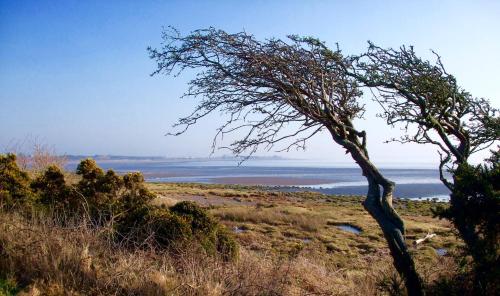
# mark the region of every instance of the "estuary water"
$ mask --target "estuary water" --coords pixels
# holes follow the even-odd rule
[[[320,161],[277,159],[251,159],[238,166],[238,160],[230,159],[193,159],[115,160],[97,159],[98,164],[105,169],[113,169],[118,172],[139,171],[143,173],[148,182],[190,182],[216,184],[230,184],[259,185],[276,187],[280,190],[303,191],[316,191],[329,194],[350,195],[365,195],[367,190],[367,184],[359,169],[351,164],[329,163]],[[448,189],[440,182],[438,170],[415,165],[405,168],[395,165],[380,165],[383,175],[396,183],[395,196],[400,198],[423,199],[436,199],[446,202],[449,193]],[[69,167],[74,169],[77,162],[70,162]]]

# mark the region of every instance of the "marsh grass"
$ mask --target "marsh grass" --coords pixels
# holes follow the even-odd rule
[[[234,235],[241,246],[238,260],[231,262],[207,254],[199,245],[178,245],[169,250],[162,250],[147,244],[135,249],[118,243],[109,236],[112,231],[107,224],[97,227],[83,218],[62,222],[46,214],[32,215],[28,218],[15,212],[0,212],[0,289],[45,295],[383,295],[400,293],[401,282],[394,270],[385,241],[376,224],[364,210],[359,197],[336,197],[317,194],[273,193],[255,188],[229,187],[228,191],[219,186],[168,184],[147,184],[150,189],[167,197],[171,205],[195,193],[230,200],[236,197],[254,199],[252,204],[207,205],[207,210],[230,229],[236,228],[245,230]],[[428,210],[433,204],[411,205],[411,211],[403,212],[410,236],[419,237],[430,231],[438,233],[437,237],[424,245],[412,249],[419,271],[427,285],[454,277],[458,266],[452,256],[459,243],[447,223],[431,217]],[[343,231],[334,226],[342,223],[352,225],[364,230],[358,235]],[[450,255],[442,257],[436,255],[435,248],[447,247]]]
[[[121,295],[302,295],[306,294],[337,295],[368,295],[376,292],[378,279],[372,273],[367,280],[365,273],[354,273],[328,266],[321,258],[307,257],[300,254],[292,258],[276,256],[243,249],[240,254],[239,260],[235,262],[227,262],[216,257],[206,255],[203,250],[194,246],[183,246],[175,252],[160,252],[154,248],[133,250],[118,245],[106,235],[107,229],[91,227],[83,220],[65,224],[65,228],[41,215],[28,219],[18,214],[2,212],[0,216],[0,242],[2,247],[0,261],[0,274],[2,289],[12,291],[22,290],[28,293],[38,293],[44,295]]]
[[[229,207],[225,208],[219,208],[212,211],[214,215],[224,221],[247,222],[255,224],[265,224],[278,226],[281,225],[289,225],[310,232],[316,232],[323,224],[321,218],[308,210],[303,208],[297,207],[264,208],[260,207]]]

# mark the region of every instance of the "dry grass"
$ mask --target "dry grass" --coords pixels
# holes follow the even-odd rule
[[[212,186],[150,184],[156,192],[164,196],[160,202],[172,204],[195,193],[226,200],[233,200],[235,191],[238,197],[247,196],[255,201],[251,204],[233,203],[208,207],[209,211],[231,229],[237,227],[245,230],[235,235],[242,246],[238,262],[227,262],[207,255],[193,246],[185,246],[174,253],[160,252],[153,249],[127,249],[109,240],[109,229],[92,227],[81,221],[75,221],[64,228],[44,217],[34,217],[28,220],[15,213],[0,212],[0,280],[15,280],[23,290],[44,295],[279,295],[385,295],[399,280],[395,274],[386,244],[376,224],[360,205],[360,199],[353,197],[338,198],[311,194],[284,194],[234,187],[225,192],[223,187]],[[431,204],[405,204],[401,209],[407,222],[409,235],[417,237],[432,231],[438,233],[438,237],[422,246],[412,249],[419,271],[427,284],[439,278],[452,276],[456,267],[452,257],[438,257],[434,248],[445,247],[451,252],[457,244],[449,225],[428,215]],[[340,223],[355,225],[363,230],[359,236],[334,227]]]
[[[278,208],[274,207],[267,208],[257,207],[246,207],[237,206],[233,207],[220,208],[212,211],[212,212],[223,221],[250,222],[255,224],[282,225],[289,225],[310,232],[316,232],[322,225],[324,221],[317,215],[306,208],[296,207],[291,206]]]
[[[299,254],[293,257],[281,257],[270,254],[263,254],[243,249],[237,262],[229,263],[206,255],[194,248],[186,248],[177,252],[175,256],[150,250],[132,250],[120,247],[106,238],[106,229],[95,229],[81,222],[69,227],[60,227],[40,217],[27,220],[16,214],[0,213],[0,241],[2,248],[0,267],[2,276],[16,279],[18,283],[25,291],[38,292],[45,295],[199,295],[303,295],[307,294],[328,295],[367,295],[375,293],[377,278],[373,275],[366,278],[367,274],[354,273],[328,267],[321,258],[308,258]]]

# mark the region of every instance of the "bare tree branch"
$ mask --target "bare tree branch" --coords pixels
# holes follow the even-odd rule
[[[373,93],[377,102],[383,107],[383,112],[379,116],[385,118],[388,124],[402,124],[406,134],[399,139],[391,139],[403,143],[412,142],[422,144],[432,144],[437,146],[441,156],[440,171],[447,165],[451,166],[462,163],[466,163],[471,154],[489,147],[500,139],[500,120],[497,109],[493,108],[488,101],[482,98],[475,98],[459,87],[454,76],[447,72],[439,55],[432,51],[436,58],[435,64],[421,59],[415,53],[413,47],[407,47],[403,46],[398,49],[384,49],[369,42],[369,49],[365,54],[352,58],[354,66],[347,70],[351,76],[359,80],[364,86],[377,89],[378,93]],[[416,131],[411,133],[408,128],[412,125],[416,127]],[[448,187],[452,185],[448,182],[443,182]]]

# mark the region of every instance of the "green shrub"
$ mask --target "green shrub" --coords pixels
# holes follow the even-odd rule
[[[151,245],[162,249],[166,249],[192,240],[192,230],[188,221],[164,208],[143,206],[138,208],[130,210],[119,217],[116,222],[115,228],[119,241],[124,242],[130,246]]]
[[[211,254],[219,253],[225,260],[232,260],[236,259],[238,252],[238,246],[232,234],[222,225],[217,222],[214,218],[209,215],[207,211],[195,203],[188,201],[184,201],[176,204],[170,208],[172,212],[186,219],[190,223],[193,234],[200,242],[204,249]]]
[[[114,228],[120,240],[126,239],[135,244],[145,239],[151,233],[147,231],[147,225],[150,221],[151,207],[149,204],[135,202],[130,196],[124,199],[127,201],[120,203],[120,212],[115,221]]]
[[[135,172],[126,174],[123,178],[124,191],[122,195],[121,200],[123,210],[128,211],[129,209],[139,207],[144,205],[148,205],[156,196],[155,194],[150,191],[145,187],[143,174]]]
[[[149,230],[155,234],[155,240],[160,246],[167,247],[174,244],[181,244],[190,240],[193,236],[193,232],[188,221],[182,217],[175,214],[165,209],[160,208],[150,209],[149,220],[147,224]]]
[[[466,255],[471,255],[474,260],[473,265],[475,293],[482,294],[494,294],[500,292],[500,283],[498,279],[500,275],[500,224],[498,218],[500,214],[500,151],[494,151],[492,157],[483,165],[474,166],[463,164],[453,171],[454,185],[450,198],[450,205],[447,209],[442,207],[435,210],[435,214],[441,218],[445,218],[451,221],[457,229],[466,246]]]
[[[60,168],[54,165],[51,165],[31,183],[31,187],[37,195],[37,201],[44,206],[49,206],[56,210],[63,211],[70,213],[79,211],[81,199],[79,199],[72,187],[67,185],[66,184],[64,175]]]
[[[117,197],[122,189],[124,185],[124,183],[123,179],[112,170],[108,170],[105,175],[101,176],[97,184],[96,185],[95,191],[101,192],[109,195],[112,197]]]
[[[216,221],[208,214],[206,210],[197,205],[196,203],[188,201],[183,201],[176,204],[169,209],[176,214],[185,218],[189,222],[194,233],[199,233],[206,236],[208,234],[214,234],[217,227]]]
[[[116,174],[113,170],[109,170],[105,173],[96,163],[93,159],[86,159],[81,161],[77,168],[76,173],[81,176],[81,180],[77,183],[77,189],[87,200],[90,209],[90,213],[93,218],[103,221],[109,220],[112,217],[123,212],[128,212],[133,208],[139,208],[148,203],[156,196],[147,189],[144,184],[144,179],[141,173],[128,173],[123,178]],[[123,221],[131,221],[128,218]],[[130,222],[126,222],[126,228]]]
[[[224,226],[219,224],[214,218],[209,215],[207,211],[194,203],[185,201],[177,204],[169,208],[152,206],[147,203],[137,203],[135,207],[128,207],[126,211],[117,219],[115,228],[120,239],[134,246],[141,245],[145,243],[152,243],[158,247],[163,248],[169,248],[179,246],[188,242],[197,242],[208,254],[213,255],[218,254],[226,260],[232,260],[236,259],[238,252],[238,246],[232,235]]]
[[[218,224],[216,222],[205,210],[193,202],[187,201],[183,201],[169,208],[173,213],[182,217],[189,223],[194,236],[200,243],[207,253],[214,255],[217,251],[216,236],[216,232]]]
[[[136,190],[143,188],[144,178],[142,174],[138,172],[134,172],[130,173],[127,173],[123,178],[125,187],[135,193]]]
[[[92,159],[88,158],[89,159],[82,160],[77,167],[76,174],[81,176],[81,179],[77,185],[78,190],[85,196],[90,197],[95,196],[99,190],[100,184],[99,184],[104,176],[103,170],[97,166],[96,162]]]
[[[224,260],[228,261],[232,261],[236,260],[239,252],[239,247],[232,233],[229,232],[225,226],[221,225],[217,226],[216,239],[216,248],[218,253],[222,256]]]
[[[16,156],[13,154],[2,155],[0,157],[0,207],[12,207],[25,204],[25,203],[30,201],[33,195],[30,189],[30,179],[27,173],[21,170],[16,163]]]

